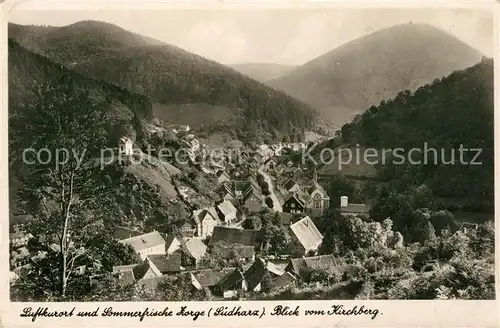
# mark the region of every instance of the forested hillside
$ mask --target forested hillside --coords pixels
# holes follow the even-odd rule
[[[493,59],[483,59],[481,63],[467,69],[453,73],[428,85],[421,87],[413,93],[406,91],[399,93],[394,99],[382,102],[377,106],[372,106],[363,114],[342,127],[342,140],[347,143],[359,143],[365,146],[380,149],[402,149],[401,153],[407,158],[411,149],[419,149],[411,154],[412,160],[421,164],[412,164],[407,160],[401,164],[399,159],[394,157],[387,160],[385,165],[380,165],[380,175],[385,180],[398,180],[402,187],[424,183],[430,188],[435,196],[443,198],[453,198],[456,206],[464,199],[469,210],[493,209],[494,175],[494,157],[493,153],[494,137],[494,98]],[[470,151],[463,151],[463,158],[460,154],[461,147]],[[425,155],[427,149],[427,161]],[[451,161],[455,164],[447,164]]]
[[[27,146],[20,140],[29,133],[31,127],[26,122],[30,114],[27,110],[27,105],[31,103],[44,85],[61,86],[71,85],[83,93],[88,93],[89,98],[97,110],[106,112],[111,117],[106,127],[107,146],[117,147],[119,138],[126,134],[140,140],[144,133],[141,121],[148,120],[152,117],[152,104],[145,96],[132,93],[125,89],[86,77],[63,67],[40,55],[31,52],[25,49],[13,40],[9,39],[9,55],[8,59],[9,79],[9,132],[10,192],[11,210],[14,214],[17,208],[16,195],[20,185],[19,176],[24,174],[18,162],[21,158],[20,150]]]
[[[26,49],[13,40],[9,38],[9,54],[8,58],[9,68],[9,115],[15,115],[16,111],[23,106],[32,96],[35,89],[41,84],[47,82],[64,83],[69,80],[77,87],[81,89],[88,90],[95,102],[101,102],[109,107],[107,109],[113,112],[117,123],[120,121],[122,126],[132,125],[141,120],[148,120],[152,118],[152,105],[148,98],[144,96],[115,85],[93,79],[68,69],[60,65],[41,55],[32,52]],[[133,129],[141,127],[138,123]],[[119,137],[118,134],[113,137]]]
[[[239,128],[249,128],[251,123],[272,134],[286,133],[292,130],[313,127],[317,113],[312,108],[283,93],[270,88],[225,66],[173,46],[146,41],[136,34],[131,33],[113,25],[90,21],[86,21],[59,28],[46,32],[39,39],[30,37],[30,33],[20,26],[10,25],[11,36],[27,47],[39,50],[44,55],[61,64],[85,75],[119,85],[132,91],[144,94],[154,102],[166,105],[173,104],[207,104],[230,107],[238,115],[236,109],[240,108],[244,111],[242,117],[238,117]],[[220,121],[214,116],[214,124]],[[162,116],[161,110],[155,114]]]

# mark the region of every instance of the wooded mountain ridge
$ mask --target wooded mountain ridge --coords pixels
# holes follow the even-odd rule
[[[165,105],[180,104],[208,104],[229,107],[238,116],[238,109],[242,109],[243,117],[238,117],[239,127],[245,129],[253,123],[274,136],[281,133],[287,133],[293,129],[309,128],[314,125],[317,113],[314,109],[282,92],[274,90],[230,68],[171,45],[155,42],[111,24],[91,21],[84,21],[62,27],[26,27],[9,23],[9,36],[30,50],[34,50],[56,62],[89,77],[119,85],[131,91],[146,95],[154,103]],[[155,115],[162,118],[162,110],[171,110],[171,107],[156,106]],[[214,117],[214,124],[220,122]]]
[[[292,96],[318,109],[322,117],[339,126],[351,120],[353,116],[362,112],[372,105],[378,105],[381,100],[391,99],[404,90],[414,91],[419,87],[449,74],[455,70],[467,68],[479,62],[483,54],[447,32],[427,24],[402,24],[383,29],[344,44],[325,54],[311,60],[295,69],[286,75],[265,83],[277,89],[283,90]]]

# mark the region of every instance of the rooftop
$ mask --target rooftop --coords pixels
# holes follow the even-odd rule
[[[155,231],[148,233],[121,240],[119,240],[120,243],[129,245],[137,252],[156,246],[166,243],[164,239],[159,232]]]
[[[342,213],[365,214],[367,214],[369,213],[371,208],[369,205],[363,204],[359,204],[349,203],[347,206],[343,207],[341,205],[340,209]]]
[[[215,226],[213,232],[212,237],[210,243],[223,242],[230,244],[236,244],[248,246],[256,246],[260,243],[261,235],[260,231],[234,228]]]
[[[305,250],[312,250],[316,249],[321,244],[323,237],[316,227],[311,219],[307,216],[302,219],[291,225],[290,228],[293,233],[302,245]]]
[[[147,258],[161,273],[165,273],[180,272],[181,270],[181,254],[177,253],[174,253],[167,256],[159,254],[157,255],[148,255]]]

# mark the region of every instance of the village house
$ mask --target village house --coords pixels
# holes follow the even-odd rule
[[[348,201],[348,197],[346,196],[341,196],[340,203],[340,214],[343,216],[369,216],[369,213],[371,208],[369,205],[363,204],[359,204],[349,203]]]
[[[182,266],[197,267],[199,262],[205,255],[207,251],[207,247],[200,238],[189,238],[182,247],[182,256],[183,254],[182,263],[187,264]]]
[[[193,220],[196,227],[196,236],[204,238],[212,235],[213,230],[215,226],[219,224],[219,220],[214,207],[209,209],[202,209],[193,211],[191,216],[191,220]]]
[[[247,290],[257,292],[262,290],[262,283],[266,276],[271,280],[277,278],[284,273],[280,271],[275,267],[275,265],[261,258],[259,258],[245,271],[244,276],[247,283]]]
[[[162,275],[167,274],[178,273],[183,269],[181,264],[182,260],[182,255],[179,251],[175,253],[166,255],[154,254],[156,255],[148,255],[146,258],[151,267],[154,267],[156,272],[160,272]]]
[[[263,206],[264,198],[259,188],[254,185],[252,185],[252,186],[245,194],[242,200],[242,205],[248,212],[249,213],[255,213],[259,212],[262,208]]]
[[[247,180],[234,180],[230,182],[223,183],[221,187],[217,191],[218,195],[225,200],[229,200],[234,206],[243,206],[251,213],[257,212],[261,210],[263,206],[263,197],[259,187],[253,176]]]
[[[330,204],[330,198],[327,193],[324,189],[318,182],[317,173],[315,168],[312,183],[306,190],[309,195],[309,200],[306,205],[306,212],[313,217],[320,216],[324,213],[325,210],[329,208]]]
[[[121,137],[120,140],[119,149],[120,153],[126,156],[132,156],[134,151],[133,150],[133,140],[128,137]]]
[[[231,179],[230,175],[225,171],[224,170],[220,170],[216,172],[217,180],[217,184],[219,184],[219,185],[226,182],[230,181]]]
[[[180,249],[182,244],[182,243],[175,235],[171,234],[165,234],[165,244],[166,254],[170,254],[174,253]]]
[[[127,285],[133,284],[135,282],[143,279],[147,279],[157,277],[161,275],[161,271],[158,271],[156,267],[152,266],[147,262],[143,262],[145,263],[118,266],[114,266],[112,274],[117,284],[122,286]]]
[[[124,286],[133,284],[136,281],[134,276],[133,269],[138,264],[131,264],[133,265],[114,266],[113,269],[112,275],[116,284],[119,286]]]
[[[204,270],[197,272],[190,272],[192,286],[198,290],[202,290],[207,289],[212,293],[216,292],[214,287],[224,278],[234,270],[234,268],[230,269],[216,270],[208,269],[210,270]]]
[[[287,195],[292,194],[298,192],[301,188],[299,184],[292,178],[289,178],[279,185],[280,192],[284,195]]]
[[[303,193],[294,193],[289,195],[285,200],[283,204],[283,212],[288,213],[296,214],[297,213],[304,213],[306,208],[306,204],[307,204],[309,200],[309,196],[306,194],[302,192]]]
[[[9,271],[9,283],[12,284],[14,283],[21,278],[19,274],[15,271]]]
[[[214,257],[221,259],[228,260],[236,260],[242,263],[247,263],[255,261],[255,246],[248,246],[233,244],[225,244],[220,242],[213,245],[211,253]]]
[[[224,200],[221,204],[217,205],[215,209],[218,216],[219,220],[225,223],[226,224],[230,225],[237,220],[237,210],[235,206],[228,200]]]
[[[238,245],[258,247],[262,244],[262,235],[261,231],[235,228],[216,226],[214,229],[212,237],[210,240],[210,245],[213,245],[219,242],[226,244],[233,245]]]
[[[264,170],[267,171],[274,171],[276,169],[277,163],[275,159],[271,158],[269,158],[264,164]]]
[[[302,255],[306,255],[312,252],[316,253],[323,240],[323,237],[313,222],[310,217],[307,216],[293,224],[289,227],[291,238],[291,242],[292,254]]]
[[[286,270],[283,274],[271,280],[270,284],[270,288],[274,291],[278,291],[283,289],[289,286],[294,283],[295,283],[296,279],[294,275],[287,271]]]
[[[232,298],[237,296],[239,291],[244,291],[248,290],[247,282],[240,269],[235,269],[227,275],[216,284],[213,289],[214,291],[214,295],[222,296],[224,298]]]
[[[165,244],[166,244],[164,239],[158,231],[154,231],[149,233],[144,234],[121,240],[118,241],[125,245],[130,245],[139,256],[144,261],[148,255],[155,254],[166,254]]]
[[[280,190],[284,195],[288,195],[283,204],[283,211],[289,213],[306,213],[309,215],[314,217],[321,216],[330,205],[330,199],[327,193],[322,186],[318,183],[316,170],[314,170],[313,178],[310,185],[306,186],[301,186],[292,179],[289,179],[284,182]]]
[[[304,269],[308,269],[317,270],[323,269],[334,268],[340,266],[339,261],[334,255],[331,254],[327,255],[323,255],[307,257],[293,258],[289,260],[289,263],[284,270],[292,274],[296,277],[300,277]]]

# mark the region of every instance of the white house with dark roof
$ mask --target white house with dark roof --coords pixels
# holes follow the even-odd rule
[[[323,237],[314,224],[310,217],[307,216],[289,226],[291,233],[291,245],[293,254],[301,255],[305,255],[311,252],[316,252],[321,244],[323,239]]]
[[[121,240],[118,241],[125,245],[130,245],[138,254],[142,260],[145,260],[148,255],[157,254],[166,254],[166,241],[159,232],[155,231],[148,233]]]
[[[371,208],[369,205],[363,204],[359,204],[349,203],[348,201],[348,197],[346,196],[341,196],[340,201],[340,214],[343,216],[368,216]]]
[[[219,224],[219,219],[217,214],[214,208],[209,209],[202,209],[193,211],[191,218],[194,222],[196,226],[196,236],[200,237],[204,237],[211,236],[213,232],[214,227]]]
[[[220,220],[226,222],[224,223],[230,224],[236,220],[237,216],[237,210],[235,206],[228,200],[224,200],[221,204],[219,204],[216,208],[217,213]]]
[[[127,137],[123,137],[121,138],[120,139],[119,150],[121,154],[123,154],[127,156],[132,156],[133,154],[133,142],[131,138]]]

